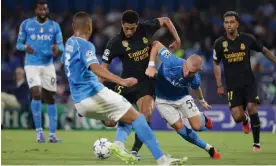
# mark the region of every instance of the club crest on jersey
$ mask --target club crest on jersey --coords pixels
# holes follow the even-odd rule
[[[129,44],[127,40],[123,40],[122,43],[122,44],[126,49],[126,51],[130,50]]]
[[[223,41],[222,43],[223,49],[224,47],[224,52],[227,52],[228,50],[227,46],[228,48],[228,42],[227,41]]]
[[[243,50],[247,49],[246,48],[244,43],[241,43],[240,49]]]
[[[148,44],[148,39],[145,37],[143,37],[143,42],[144,44]]]

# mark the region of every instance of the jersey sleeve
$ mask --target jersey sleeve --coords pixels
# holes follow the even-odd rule
[[[191,88],[195,90],[197,90],[200,86],[200,76],[197,72],[197,74],[195,74],[193,79],[191,83]]]
[[[63,38],[61,29],[58,23],[55,23],[56,31],[55,37],[55,41],[57,45],[60,52],[64,52],[64,49]]]
[[[213,60],[218,64],[219,64],[222,58],[221,44],[219,43],[222,43],[218,40],[217,39],[214,43],[213,50]]]
[[[145,27],[145,28],[148,33],[149,33],[152,37],[156,31],[160,29],[161,25],[160,27],[160,23],[158,19],[156,18],[152,20],[148,20],[141,24]]]
[[[65,61],[65,53],[63,53],[60,59],[60,63],[61,61],[64,65]]]
[[[113,61],[111,60],[118,56],[118,49],[120,48],[116,48],[115,44],[116,44],[114,40],[117,40],[113,38],[114,39],[112,39],[107,43],[106,48],[104,51],[102,58],[102,62],[109,64]]]
[[[163,48],[158,52],[158,56],[159,58],[165,66],[170,67],[176,64],[177,64],[178,60],[179,61],[181,60],[175,56],[165,47]]]
[[[25,44],[24,46],[26,38],[27,37],[26,26],[28,20],[24,20],[21,24],[20,27],[17,41],[16,46],[17,49],[21,51],[24,51],[25,49]]]
[[[250,48],[253,50],[258,52],[262,52],[263,50],[263,45],[258,42],[256,38],[252,35],[248,35],[251,42]]]
[[[83,61],[87,68],[91,65],[89,64],[95,63],[99,63],[96,56],[95,52],[96,52],[94,45],[91,43],[89,43],[87,42],[84,47],[81,53],[81,60]]]

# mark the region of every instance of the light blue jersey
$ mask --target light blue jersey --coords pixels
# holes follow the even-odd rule
[[[103,84],[99,82],[98,77],[89,69],[89,65],[93,63],[99,63],[95,54],[96,51],[94,45],[90,42],[81,38],[72,36],[67,41],[65,47],[65,51],[62,57],[62,61],[64,64],[65,72],[68,78],[70,88],[73,100],[76,104],[83,100],[87,98],[91,97],[95,95],[104,88]]]
[[[30,18],[23,21],[20,27],[18,38],[17,42],[16,47],[18,50],[25,51],[25,45],[29,45],[34,49],[34,53],[29,55],[26,51],[25,65],[34,65],[38,66],[51,64],[53,61],[53,55],[51,47],[54,43],[55,44],[57,45],[60,52],[64,52],[64,48],[62,34],[59,24],[52,20],[48,19],[43,23],[42,24],[37,21],[36,17],[32,18]]]
[[[200,86],[200,77],[198,73],[191,77],[184,77],[183,74],[183,63],[186,61],[177,57],[172,54],[165,48],[164,48],[159,51],[158,56],[162,63],[158,69],[158,73],[156,79],[156,96],[159,98],[169,100],[174,100],[172,101],[178,100],[189,94],[189,92],[188,88],[190,87],[195,90],[197,90]]]

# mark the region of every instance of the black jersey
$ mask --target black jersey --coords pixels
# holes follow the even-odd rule
[[[246,86],[253,84],[255,82],[255,78],[251,68],[250,57],[250,51],[253,50],[259,52],[263,52],[263,46],[257,42],[256,38],[249,34],[240,32],[235,40],[229,40],[226,36],[222,36],[215,41],[214,46],[213,60],[218,64],[222,59],[224,66],[224,70],[227,88],[229,90]]]
[[[122,31],[109,41],[102,57],[102,62],[110,64],[113,58],[118,57],[122,62],[123,66],[123,70],[121,74],[121,78],[133,77],[137,78],[139,82],[140,81],[149,80],[148,76],[145,75],[145,71],[148,65],[150,52],[151,49],[152,37],[156,31],[160,28],[160,23],[158,19],[152,19],[154,20],[147,21],[143,23],[139,23],[136,31],[134,35],[130,38],[126,38],[123,31]]]

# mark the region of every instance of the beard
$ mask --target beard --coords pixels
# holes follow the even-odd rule
[[[40,20],[38,21],[45,22],[47,20],[48,16],[48,14],[47,14],[43,17],[42,17],[38,15],[37,14],[37,18]]]

